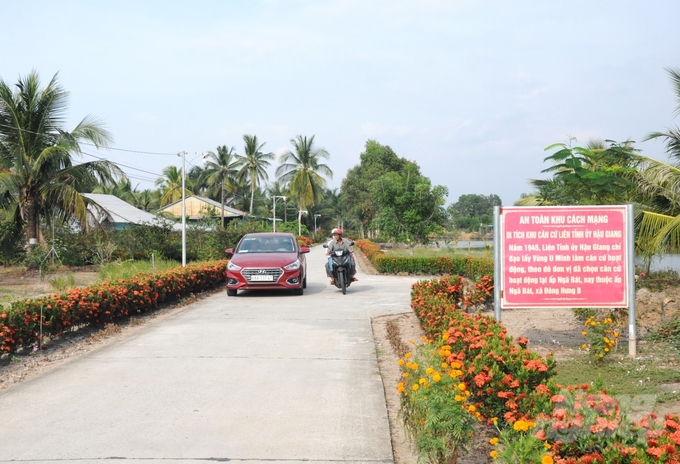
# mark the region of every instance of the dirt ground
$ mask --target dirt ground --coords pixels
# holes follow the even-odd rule
[[[179,304],[148,314],[135,317],[116,325],[111,324],[102,329],[85,328],[66,334],[58,339],[47,341],[47,349],[0,356],[0,389],[8,388],[34,376],[41,374],[81,355],[133,333],[143,326],[162,319],[181,310],[185,306],[209,294],[185,300]],[[395,464],[411,464],[416,462],[411,444],[405,434],[398,417],[399,405],[399,396],[396,389],[401,375],[397,361],[414,341],[418,341],[423,333],[414,313],[410,311],[402,314],[375,318],[372,323],[378,361],[383,382],[391,430]],[[523,336],[530,339],[530,348],[542,355],[552,352],[558,360],[570,358],[577,352],[582,339],[581,333],[582,326],[569,309],[535,311],[535,310],[505,310],[502,314],[502,322],[512,337]],[[657,325],[661,319],[667,319],[680,311],[680,288],[657,293],[643,289],[638,292],[638,327],[641,335]],[[0,273],[0,289],[11,289],[14,295],[32,292],[49,294],[55,292],[46,279],[41,282],[38,275],[4,271]],[[489,457],[489,431],[481,427],[470,452],[459,457],[458,464],[486,464],[492,462]],[[86,285],[96,281],[96,272],[74,272],[77,284]],[[360,267],[365,273],[371,274],[376,272],[361,253],[357,253]],[[669,410],[660,412],[677,412],[680,404],[666,405]]]

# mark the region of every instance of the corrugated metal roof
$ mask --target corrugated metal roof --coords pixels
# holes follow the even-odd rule
[[[167,220],[149,212],[139,209],[119,198],[113,195],[105,194],[97,194],[87,193],[81,195],[93,201],[106,211],[106,213],[90,208],[98,221],[101,222],[107,219],[109,222],[118,223],[131,223],[135,224],[150,223],[156,222],[160,219]]]

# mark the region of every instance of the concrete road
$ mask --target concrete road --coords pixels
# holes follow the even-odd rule
[[[411,277],[370,276],[358,271],[359,282],[348,289],[347,296],[329,285],[324,270],[324,248],[314,247],[308,257],[308,286],[303,297],[277,292],[239,292],[238,297],[227,297],[224,291],[187,307],[184,311],[152,324],[125,338],[0,393],[0,463],[97,463],[108,462],[191,463],[222,462],[388,463],[393,461],[383,388],[377,365],[370,321],[371,316],[408,311]]]

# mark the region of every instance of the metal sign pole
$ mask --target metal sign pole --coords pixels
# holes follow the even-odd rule
[[[501,322],[501,265],[501,251],[502,247],[501,243],[502,239],[501,214],[501,207],[495,205],[494,210],[494,314],[497,321]]]
[[[636,290],[634,262],[635,256],[634,223],[634,208],[632,204],[626,205],[627,221],[627,258],[628,264],[627,268],[628,292],[629,328],[629,356],[635,359],[636,355]]]

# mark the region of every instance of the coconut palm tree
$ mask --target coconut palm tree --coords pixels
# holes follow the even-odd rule
[[[99,120],[88,115],[69,133],[62,128],[66,118],[68,92],[58,84],[57,73],[43,89],[36,71],[24,77],[20,77],[13,90],[4,80],[0,79],[0,206],[9,210],[15,227],[20,228],[26,225],[30,249],[38,242],[40,218],[44,218],[48,221],[75,219],[87,228],[86,200],[79,193],[98,183],[113,183],[115,179],[124,177],[122,172],[115,164],[101,160],[74,164],[73,154],[81,154],[80,143],[90,143],[97,147],[106,147],[112,139]]]
[[[236,163],[236,156],[234,147],[229,148],[225,145],[217,147],[217,154],[209,152],[208,160],[203,171],[204,181],[208,190],[208,196],[213,197],[219,190],[219,196],[222,208],[222,228],[225,224],[224,211],[226,197],[225,192],[235,192],[236,188],[236,177],[238,170]]]
[[[136,207],[149,212],[153,212],[157,210],[159,206],[160,200],[160,192],[157,190],[152,190],[146,189],[142,191],[135,193],[133,200],[133,205]]]
[[[136,187],[133,189],[128,178],[124,178],[112,185],[99,185],[92,190],[92,193],[113,195],[131,204],[134,204],[135,196],[138,192]]]
[[[295,151],[288,151],[282,155],[280,160],[281,164],[276,170],[276,174],[280,181],[289,185],[289,195],[296,198],[298,209],[303,210],[320,201],[327,181],[322,175],[332,178],[333,172],[327,165],[320,162],[320,158],[327,159],[331,156],[326,150],[314,146],[314,135],[309,138],[299,135],[294,139],[290,139]]]
[[[667,132],[654,132],[650,134],[644,139],[645,141],[659,138],[661,139],[665,139],[666,151],[668,153],[669,157],[675,160],[676,164],[680,163],[680,128],[676,127],[667,129]],[[675,94],[676,102],[676,106],[674,112],[674,116],[680,115],[680,69],[672,69],[668,68],[666,70],[670,76]]]
[[[171,165],[162,170],[163,177],[157,179],[156,184],[161,190],[160,206],[162,207],[174,202],[179,201],[182,197],[182,177],[181,168]],[[185,195],[192,195],[190,178],[185,179]]]
[[[261,151],[266,143],[259,144],[258,140],[256,135],[246,135],[243,136],[245,144],[244,151],[244,155],[236,155],[236,167],[240,168],[238,175],[241,179],[247,181],[250,186],[251,195],[249,213],[253,215],[253,204],[256,190],[259,180],[268,180],[268,176],[266,169],[271,164],[268,160],[274,159],[273,153],[264,153]]]

